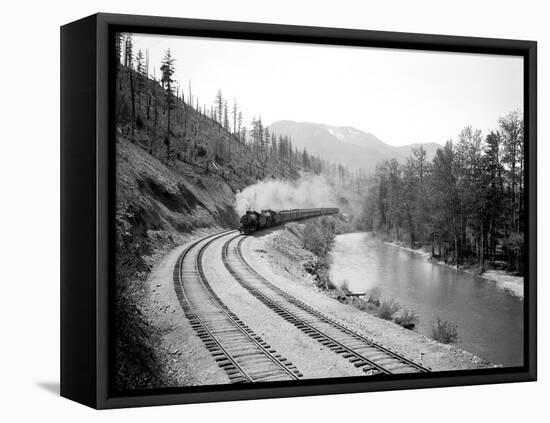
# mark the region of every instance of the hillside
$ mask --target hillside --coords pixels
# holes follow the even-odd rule
[[[157,354],[155,333],[162,333],[142,313],[148,295],[144,285],[151,268],[159,257],[200,233],[238,226],[239,216],[235,210],[236,194],[251,186],[263,191],[265,182],[292,184],[304,174],[318,175],[321,185],[334,184],[335,203],[341,210],[353,214],[360,213],[362,179],[353,177],[352,172],[337,163],[346,157],[332,154],[324,160],[310,153],[321,152],[324,145],[329,152],[334,143],[328,130],[314,132],[310,142],[318,147],[306,155],[298,142],[301,138],[294,135],[292,140],[277,131],[267,131],[258,124],[242,131],[232,131],[227,121],[220,123],[219,113],[193,99],[185,98],[182,92],[170,95],[166,86],[128,67],[120,66],[116,84],[116,307],[115,325],[117,335],[116,382],[121,389],[152,387],[168,383],[169,376]],[[391,148],[371,135],[362,133],[352,137],[355,143],[340,142],[347,145],[346,152],[361,161],[366,148],[370,153],[370,158],[375,161],[385,158],[392,152]],[[353,128],[349,128],[344,138],[353,136]],[[320,190],[314,190],[316,198],[320,198]],[[278,208],[270,201],[266,207]],[[273,196],[263,192],[272,201]],[[327,206],[322,199],[320,206]]]
[[[270,130],[279,134],[290,136],[295,146],[301,149],[306,149],[309,153],[331,161],[344,164],[355,169],[374,170],[376,163],[382,160],[394,158],[400,161],[404,161],[414,148],[420,144],[414,144],[396,147],[386,144],[374,135],[351,127],[336,127],[323,124],[288,121],[277,121],[269,126]],[[435,143],[421,144],[427,151],[428,158],[433,157],[440,145]]]
[[[182,96],[172,96],[170,102],[167,90],[159,82],[141,75],[134,69],[121,66],[117,77],[116,92],[116,304],[115,326],[117,343],[115,361],[117,386],[122,389],[155,387],[167,383],[167,370],[159,367],[162,361],[156,355],[155,333],[160,329],[153,327],[141,311],[145,295],[144,283],[156,258],[201,231],[238,227],[239,217],[234,209],[236,193],[261,180],[295,180],[304,172],[320,172],[322,164],[313,157],[305,157],[288,146],[283,150],[286,140],[280,140],[277,150],[264,145],[262,150],[255,142],[248,142],[219,123],[205,107],[193,106]]]
[[[168,132],[168,111],[165,91],[158,82],[145,78],[139,80],[136,71],[122,66],[117,79],[116,152],[116,308],[115,327],[117,332],[116,383],[121,389],[154,387],[167,383],[168,374],[157,354],[155,335],[157,331],[141,312],[145,295],[144,284],[155,257],[163,254],[202,228],[232,228],[238,226],[238,217],[233,208],[236,192],[262,178],[294,178],[298,176],[297,170],[277,163],[265,163],[249,148],[215,121],[177,98],[170,111],[171,126]]]

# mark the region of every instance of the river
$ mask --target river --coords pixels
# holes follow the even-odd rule
[[[351,291],[359,293],[378,287],[382,298],[393,298],[404,308],[414,311],[420,318],[415,330],[430,337],[432,324],[438,316],[457,324],[460,338],[457,346],[488,360],[506,366],[521,366],[523,362],[523,300],[511,295],[491,282],[479,277],[442,265],[427,261],[420,255],[382,242],[369,233],[351,233],[337,236],[333,247],[329,255],[331,279],[338,285],[346,280]]]

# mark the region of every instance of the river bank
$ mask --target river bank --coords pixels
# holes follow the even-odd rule
[[[393,241],[383,241],[385,244],[411,252],[420,256],[425,260],[439,265],[446,266],[455,270],[477,276],[489,282],[491,282],[508,293],[522,299],[524,298],[524,278],[520,276],[516,276],[504,270],[498,269],[489,269],[480,274],[474,266],[468,267],[463,266],[457,269],[454,265],[448,264],[443,261],[432,258],[431,250],[426,247],[420,247],[416,250],[406,246],[403,242]]]
[[[507,366],[520,366],[523,362],[524,323],[524,300],[507,292],[496,285],[476,275],[432,262],[415,253],[385,243],[371,233],[357,232],[337,236],[329,254],[331,280],[338,286],[348,286],[351,291],[357,293],[366,292],[369,298],[374,290],[382,301],[398,303],[398,311],[393,316],[398,318],[407,311],[412,312],[418,317],[413,331],[438,339],[439,331],[433,332],[439,321],[446,321],[457,329],[458,339],[455,345],[490,361]]]
[[[314,260],[313,254],[303,248],[301,242],[295,234],[287,229],[277,229],[263,232],[252,237],[247,238],[243,250],[251,264],[268,279],[276,283],[282,288],[315,308],[389,348],[393,349],[435,371],[473,369],[499,366],[450,344],[442,344],[421,334],[405,329],[390,321],[382,319],[360,310],[351,304],[343,304],[328,291],[318,287],[314,276],[307,272],[304,265]]]

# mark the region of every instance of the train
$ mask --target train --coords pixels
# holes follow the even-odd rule
[[[296,209],[276,211],[272,210],[263,210],[259,212],[252,210],[247,211],[240,219],[240,232],[244,234],[249,234],[253,232],[289,222],[311,218],[326,215],[334,215],[339,213],[339,208],[312,208],[310,209]]]

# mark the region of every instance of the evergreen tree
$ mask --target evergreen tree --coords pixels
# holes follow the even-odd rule
[[[234,98],[233,106],[232,110],[233,124],[233,134],[238,134],[237,123],[238,110],[237,103],[236,99]]]
[[[224,124],[223,123],[222,116],[223,118],[223,109],[224,101],[223,99],[221,90],[218,90],[216,97],[216,106],[217,120],[220,125]]]
[[[244,143],[245,141],[245,136],[244,138],[241,136],[242,134],[243,116],[241,111],[238,112],[237,123],[237,129],[236,133],[237,133],[239,138],[239,142]],[[245,132],[246,134],[246,129]]]
[[[144,94],[145,90],[145,84],[147,77],[145,67],[144,58],[141,48],[136,57],[136,65],[137,87],[137,94],[139,106],[141,107],[141,99]]]
[[[167,158],[170,158],[171,148],[170,134],[171,128],[171,111],[174,106],[174,96],[173,89],[174,81],[172,78],[175,71],[174,64],[175,59],[172,57],[170,49],[167,49],[164,57],[162,60],[160,69],[162,74],[161,81],[162,85],[166,92],[167,127],[165,142],[167,150]]]
[[[228,105],[226,100],[224,100],[223,105],[223,126],[225,130],[229,132],[230,131],[229,124],[228,109]]]
[[[133,39],[131,34],[127,34],[126,36],[125,43],[125,55],[124,66],[127,67],[131,68],[133,65]]]
[[[510,114],[499,120],[499,132],[493,131],[483,138],[481,131],[466,126],[460,133],[456,143],[449,141],[437,151],[431,162],[427,161],[424,149],[414,149],[406,162],[402,164],[392,161],[383,161],[377,165],[374,180],[367,192],[364,210],[366,226],[375,230],[382,230],[394,235],[398,240],[409,240],[412,249],[423,243],[431,243],[432,255],[459,266],[469,262],[477,263],[480,272],[484,272],[487,261],[494,264],[498,260],[505,260],[510,270],[523,272],[524,239],[523,232],[523,120],[518,112]],[[348,172],[344,167],[332,164],[331,167],[342,181]]]

